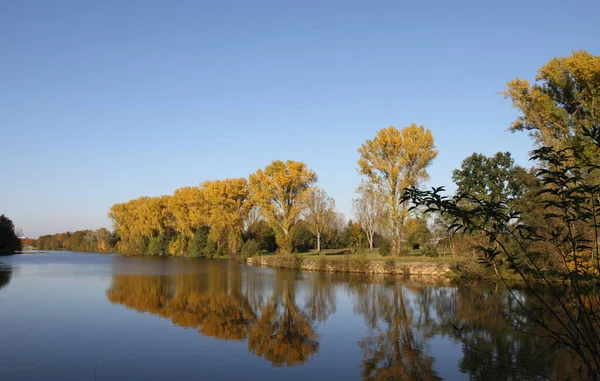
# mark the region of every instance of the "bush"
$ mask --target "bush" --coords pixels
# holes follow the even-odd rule
[[[348,262],[348,268],[350,272],[366,273],[369,269],[370,265],[370,260],[367,258],[365,253],[361,253],[357,254],[352,254],[347,256]]]
[[[304,258],[299,254],[293,254],[279,254],[275,257],[277,257],[277,263],[279,267],[294,269],[300,269]]]
[[[422,249],[422,254],[429,257],[438,257],[439,255],[435,246],[435,245],[428,243],[424,245]]]
[[[384,257],[389,256],[391,251],[391,246],[389,241],[388,240],[382,239],[379,245],[379,254]]]
[[[243,258],[248,258],[254,256],[258,254],[260,249],[260,243],[256,241],[253,239],[248,239],[243,245],[241,250],[241,254]]]

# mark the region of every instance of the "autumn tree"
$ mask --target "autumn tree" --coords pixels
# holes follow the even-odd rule
[[[206,217],[208,213],[207,206],[202,193],[199,187],[193,187],[183,187],[175,190],[169,201],[169,209],[173,217],[172,222],[172,226],[180,233],[187,237],[192,237],[197,228],[208,224]]]
[[[305,209],[310,193],[310,188],[317,180],[317,175],[303,163],[290,160],[286,162],[277,160],[273,162],[264,169],[260,169],[249,177],[250,198],[258,207],[270,226],[275,230],[277,242],[281,251],[285,253],[291,253],[292,249],[291,234],[292,229]]]
[[[202,197],[207,207],[207,213],[208,225],[211,227],[209,237],[220,246],[221,244],[225,243],[231,253],[236,253],[241,249],[242,243],[242,236],[244,225],[251,207],[247,180],[243,178],[237,178],[233,179],[228,179],[212,181],[206,181],[201,184],[201,189]]]
[[[583,130],[600,124],[600,56],[596,56],[584,51],[575,51],[571,56],[552,59],[540,68],[533,84],[526,80],[518,78],[508,82],[507,87],[503,93],[505,97],[511,99],[514,107],[522,113],[510,127],[510,131],[529,131],[539,146],[552,146],[558,149],[574,147],[575,160],[583,164],[597,163],[600,158],[596,148],[584,137]]]
[[[333,198],[329,197],[323,189],[316,187],[310,188],[309,196],[307,200],[307,205],[305,219],[310,230],[316,236],[316,245],[317,252],[321,252],[321,237],[326,228],[329,226],[333,218],[335,218],[335,202]]]
[[[378,131],[374,139],[366,141],[358,150],[360,157],[358,164],[359,173],[366,176],[381,191],[389,213],[390,230],[392,241],[392,253],[398,255],[402,237],[402,227],[408,212],[408,204],[402,200],[403,189],[412,186],[417,186],[428,177],[426,169],[437,155],[432,134],[422,126],[412,125],[399,130],[392,126]]]
[[[373,252],[373,246],[374,236],[376,232],[381,233],[386,223],[387,213],[386,204],[382,192],[378,191],[373,183],[363,181],[357,190],[359,197],[352,200],[354,216],[366,234],[369,245],[369,250]]]

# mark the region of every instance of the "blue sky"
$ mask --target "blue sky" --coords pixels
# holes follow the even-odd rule
[[[245,176],[277,159],[302,160],[318,173],[321,186],[336,199],[338,209],[350,217],[353,193],[360,180],[356,170],[357,148],[383,127],[419,123],[432,130],[440,154],[430,168],[431,185],[451,185],[451,172],[472,152],[511,151],[518,163],[526,165],[532,143],[526,135],[505,132],[517,113],[499,93],[513,77],[533,79],[537,69],[553,57],[568,55],[579,48],[600,55],[600,2],[596,1],[265,1],[59,1],[21,1],[0,2],[0,164],[4,169],[0,189],[0,212],[9,216],[29,236],[111,225],[106,216],[110,205],[143,195],[171,194],[178,187],[198,184],[203,180]]]

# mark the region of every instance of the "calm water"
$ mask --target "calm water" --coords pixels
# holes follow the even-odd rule
[[[365,278],[358,276],[308,273],[249,267],[227,261],[129,257],[101,254],[53,252],[48,254],[20,255],[0,258],[0,380],[217,380],[221,379],[292,380],[386,380],[390,379],[413,380],[482,380],[535,379],[533,371],[507,364],[509,359],[536,364],[541,372],[552,375],[561,374],[569,360],[557,356],[531,360],[539,349],[531,336],[517,334],[506,326],[503,315],[513,307],[508,294],[500,289],[478,285],[456,287],[400,278]],[[467,343],[459,340],[456,327],[460,327]],[[484,354],[481,349],[494,353],[494,358]],[[517,292],[523,302],[528,296]]]

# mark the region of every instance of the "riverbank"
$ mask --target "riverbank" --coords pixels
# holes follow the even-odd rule
[[[392,258],[385,260],[371,260],[359,254],[357,255],[347,255],[336,258],[329,258],[322,256],[318,256],[306,258],[301,255],[275,255],[251,257],[247,259],[247,264],[253,266],[297,269],[302,271],[321,272],[334,272],[372,274],[384,274],[414,276],[424,276],[444,278],[446,279],[454,277],[455,273],[454,269],[461,261],[432,262],[415,260],[411,261],[398,261]]]

